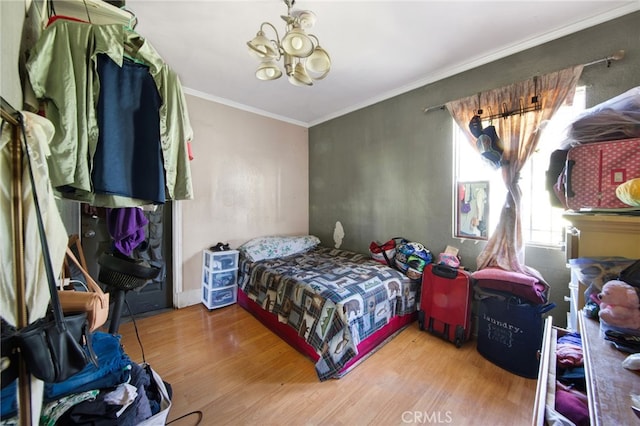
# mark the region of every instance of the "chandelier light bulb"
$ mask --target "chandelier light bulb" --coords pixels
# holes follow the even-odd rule
[[[291,40],[291,44],[294,49],[299,50],[303,47],[303,42],[301,38],[299,37],[293,37]]]

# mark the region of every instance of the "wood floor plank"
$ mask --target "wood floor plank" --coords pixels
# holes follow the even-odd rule
[[[394,425],[421,424],[480,425],[529,425],[531,421],[536,382],[510,373],[485,360],[476,350],[474,340],[460,348],[419,330],[415,322],[342,379],[319,382],[312,362],[278,338],[238,305],[210,311],[200,304],[189,307],[136,320],[146,359],[173,388],[173,398],[169,421],[196,410],[203,412],[202,425]],[[142,362],[142,354],[132,321],[120,324],[123,347],[134,362]],[[195,424],[196,417],[192,416],[172,424],[178,426]]]

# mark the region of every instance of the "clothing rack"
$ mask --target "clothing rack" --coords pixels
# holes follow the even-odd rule
[[[28,326],[28,320],[25,296],[25,288],[26,282],[25,275],[24,252],[22,194],[22,176],[23,172],[22,161],[23,154],[20,138],[20,113],[1,97],[1,118],[11,126],[11,156],[12,178],[11,186],[12,206],[12,225],[14,278],[16,287],[17,329]],[[19,357],[18,395],[20,425],[31,425],[31,403],[30,378],[23,360]]]
[[[532,105],[525,108],[521,101],[519,108],[510,111],[506,109],[506,105],[501,106],[501,111],[498,113],[483,117],[482,120],[491,120],[501,118],[506,118],[512,115],[521,114],[531,111],[536,111],[541,108],[536,95],[532,99]],[[606,63],[607,68],[609,68],[612,62],[620,60],[624,58],[625,52],[624,50],[620,50],[606,57],[583,64],[584,67],[590,66],[603,63]],[[423,108],[423,112],[425,113],[436,110],[445,110],[447,106],[443,105],[432,106]]]

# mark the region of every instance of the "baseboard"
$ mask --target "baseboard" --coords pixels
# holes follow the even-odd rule
[[[179,309],[194,305],[201,303],[201,290],[190,290],[177,293],[173,294],[173,301],[174,307]]]

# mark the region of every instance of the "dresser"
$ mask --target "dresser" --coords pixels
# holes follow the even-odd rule
[[[592,426],[627,425],[640,424],[640,418],[636,417],[631,408],[631,394],[640,395],[640,372],[624,369],[621,364],[628,355],[618,350],[602,337],[598,321],[585,317],[581,310],[578,315],[578,329],[582,338],[587,396],[589,407],[589,415]],[[552,326],[553,317],[547,317],[545,327],[532,424],[538,426],[545,425],[545,405],[553,406],[555,402],[556,372],[556,340],[567,331]]]
[[[573,237],[567,244],[567,258],[598,256],[621,256],[633,258],[640,258],[640,215],[622,215],[598,213],[566,213],[562,216],[571,223],[570,233]]]
[[[584,293],[586,286],[578,280],[573,271],[570,287],[570,307],[569,328],[580,332],[582,338],[587,395],[591,425],[629,425],[640,424],[640,419],[632,412],[630,394],[640,394],[640,373],[624,369],[621,364],[628,355],[617,350],[601,336],[599,321],[585,317],[581,309],[584,305]],[[600,214],[582,214],[568,213],[563,216],[572,224],[567,241],[567,259],[583,257],[620,256],[640,260],[640,216],[631,216]],[[545,324],[533,418],[533,425],[545,425],[545,405],[553,406],[555,401],[556,371],[556,345],[558,337],[567,331],[553,326],[553,317],[547,317]]]
[[[598,213],[589,214],[581,213],[567,213],[562,216],[572,224],[567,233],[567,260],[580,257],[592,257],[619,256],[634,259],[640,259],[640,216],[621,215]],[[576,273],[572,271],[569,285],[570,295],[570,311],[568,321],[568,328],[577,329],[577,312],[585,305],[584,294],[586,286],[578,280]]]

